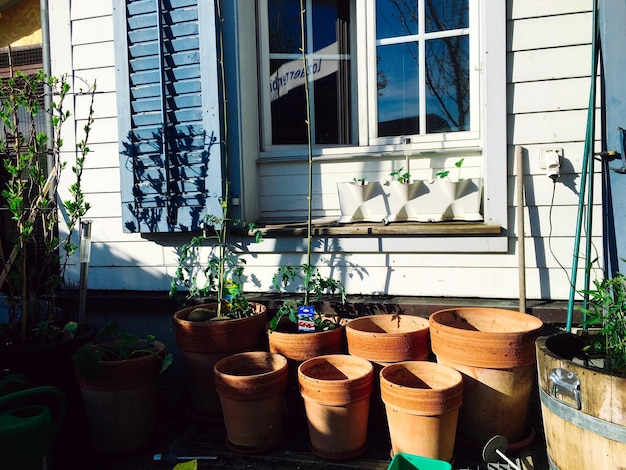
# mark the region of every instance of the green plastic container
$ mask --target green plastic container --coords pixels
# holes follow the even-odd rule
[[[445,461],[428,458],[405,453],[395,454],[387,470],[452,470],[451,464]]]

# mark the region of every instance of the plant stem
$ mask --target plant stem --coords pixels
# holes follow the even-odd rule
[[[220,202],[222,213],[221,225],[219,228],[219,259],[217,288],[217,316],[221,317],[224,291],[225,275],[225,255],[227,232],[227,223],[230,185],[229,178],[229,158],[227,144],[228,129],[227,116],[226,83],[224,59],[224,50],[223,21],[221,6],[221,0],[216,0],[216,12],[219,25],[218,40],[219,41],[218,50],[219,57],[218,61],[220,73],[220,84],[222,95],[222,121],[223,125],[222,132],[222,148],[224,153],[223,164],[223,196]]]
[[[304,0],[300,0],[300,4],[301,12],[300,16],[301,28],[301,47],[303,66],[305,74],[304,82],[305,96],[306,122],[307,130],[308,170],[308,183],[307,206],[307,267],[311,267],[311,254],[312,214],[312,188],[313,184],[312,171],[313,160],[312,151],[311,118],[310,107],[309,84],[308,64],[306,50],[305,25],[305,15],[306,11],[304,5]],[[309,305],[309,288],[308,283],[310,276],[305,275],[304,296],[304,301],[305,305]]]

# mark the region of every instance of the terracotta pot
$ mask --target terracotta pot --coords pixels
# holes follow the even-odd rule
[[[264,349],[264,334],[266,321],[266,306],[256,303],[251,303],[251,307],[255,310],[256,314],[246,318],[218,321],[195,322],[187,320],[190,313],[197,308],[215,308],[215,303],[209,303],[186,308],[175,313],[173,319],[177,345],[180,349],[188,372],[191,407],[190,411],[197,419],[210,421],[221,420],[221,406],[215,387],[213,370],[215,365],[220,359],[235,353],[257,349]]]
[[[428,319],[411,315],[383,314],[356,318],[350,321],[346,326],[346,333],[347,345],[349,354],[369,360],[374,364],[374,381],[373,394],[370,405],[370,428],[372,432],[381,433],[388,433],[388,428],[385,408],[380,395],[379,375],[382,368],[389,364],[402,361],[417,360],[426,360],[430,354],[429,333],[429,324]]]
[[[348,351],[351,355],[361,357],[379,363],[389,363],[412,360],[426,360],[430,352],[429,341],[429,323],[427,319],[411,315],[385,314],[362,317],[351,320],[346,326],[346,335]]]
[[[388,365],[382,369],[380,375],[381,396],[386,407],[393,454],[402,453],[413,454],[439,460],[452,461],[458,416],[463,394],[463,379],[460,373],[454,369],[440,364],[422,361],[409,361]]]
[[[455,368],[463,374],[464,386],[464,396],[458,423],[459,439],[481,448],[494,435],[505,435],[512,449],[531,435],[527,422],[530,397],[536,371],[534,344],[542,328],[543,322],[536,317],[515,311],[495,308],[470,308],[445,309],[430,315],[431,344],[438,362]]]
[[[279,445],[283,437],[284,411],[284,394],[287,384],[287,359],[277,354],[262,352],[245,352],[229,356],[217,362],[214,368],[216,389],[220,396],[229,445],[235,451],[243,453],[260,453],[273,449]]]
[[[355,457],[365,452],[367,445],[367,429],[369,406],[373,380],[373,365],[365,359],[338,354],[316,357],[303,362],[298,369],[300,389],[304,401],[309,432],[311,449],[316,455],[329,459],[347,459]]]
[[[306,419],[303,400],[299,390],[298,377],[298,368],[303,361],[316,357],[332,354],[345,354],[345,327],[341,326],[335,329],[319,332],[297,332],[297,328],[285,317],[279,324],[279,329],[275,331],[268,331],[268,343],[269,351],[286,357],[288,361],[289,373],[288,387],[286,393],[289,431],[289,435],[296,435],[306,424]]]
[[[334,329],[318,332],[307,332],[285,331],[278,330],[274,331],[268,331],[268,339],[269,351],[275,353],[280,354],[289,359],[300,362],[319,356],[333,354],[340,354],[345,352],[345,326],[340,326]],[[288,323],[288,321],[284,321],[280,324]]]
[[[155,345],[156,356],[152,354],[125,360],[109,361],[100,361],[105,372],[97,379],[87,379],[76,372],[77,382],[80,388],[91,433],[94,450],[102,454],[114,456],[128,455],[143,449],[151,442],[156,424],[156,416],[159,391],[159,378],[162,360],[165,356],[165,345],[157,341]]]

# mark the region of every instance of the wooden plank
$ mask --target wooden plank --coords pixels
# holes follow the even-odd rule
[[[114,55],[114,44],[112,40],[112,41],[74,46],[72,52],[72,60],[74,65],[74,69],[81,69],[98,68],[115,66]]]
[[[551,145],[557,142],[579,141],[584,140],[587,120],[587,110],[573,110],[571,111],[562,111],[543,113],[521,114],[514,116],[511,123],[513,128],[508,142],[515,145],[538,144],[546,143]]]
[[[497,226],[461,222],[435,223],[403,223],[386,225],[365,223],[361,224],[339,224],[335,221],[326,221],[322,223],[316,222],[313,228],[313,234],[317,236],[376,235],[434,235],[485,234],[492,235],[501,233],[501,228]],[[282,224],[261,225],[258,229],[264,237],[285,236],[306,236],[307,227],[305,223],[286,223]]]
[[[102,42],[113,41],[113,25],[112,16],[108,15],[107,16],[93,17],[81,19],[77,19],[72,22],[72,41],[74,45],[79,45]]]
[[[514,0],[510,2],[510,18],[515,19],[535,17],[559,15],[581,12],[588,12],[592,5],[590,0],[568,0],[564,1],[528,0]]]
[[[543,112],[582,109],[587,109],[590,84],[589,78],[574,78],[570,79],[553,80],[508,84],[507,93],[512,98],[511,102],[512,106],[508,113],[519,114],[534,112]]]
[[[564,47],[513,52],[508,53],[507,61],[511,66],[511,82],[518,82],[579,77],[588,77],[590,69],[591,46],[587,44]]]
[[[511,29],[511,45],[510,50],[517,51],[571,46],[590,43],[592,36],[592,13],[583,13],[535,18],[514,21]]]

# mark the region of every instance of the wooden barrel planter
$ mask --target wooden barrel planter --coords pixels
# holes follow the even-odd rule
[[[530,315],[505,309],[469,307],[443,310],[433,313],[430,317],[431,346],[438,362],[456,369],[463,374],[463,404],[460,409],[458,427],[458,440],[468,445],[480,448],[495,435],[504,435],[509,443],[509,448],[521,447],[532,441],[533,431],[527,421],[531,394],[536,374],[535,342],[543,325],[542,320]]]
[[[552,336],[538,338],[536,345],[539,391],[548,457],[551,469],[562,470],[611,469],[626,468],[626,415],[624,408],[626,401],[626,378],[609,374],[597,369],[592,369],[572,360],[578,350],[581,341],[578,336],[567,333],[560,333]]]

